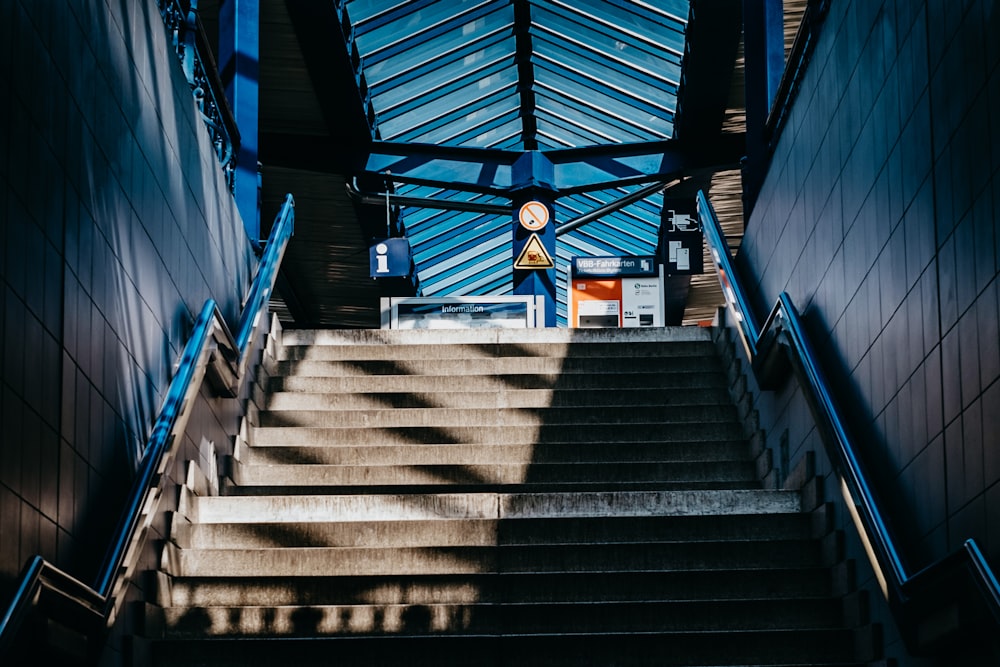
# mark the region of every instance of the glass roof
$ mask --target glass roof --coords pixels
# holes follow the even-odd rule
[[[688,13],[688,0],[408,0],[348,0],[346,6],[377,121],[377,137],[383,141],[523,151],[586,147],[671,139]],[[498,295],[512,292],[511,217],[408,207],[401,212],[413,250],[423,295]],[[559,322],[565,323],[565,277],[570,258],[581,255],[650,255],[655,251],[662,197],[655,195],[559,237],[557,255]],[[557,225],[619,199],[641,185],[560,197],[555,208]],[[397,194],[509,205],[507,200],[416,185],[397,185]]]

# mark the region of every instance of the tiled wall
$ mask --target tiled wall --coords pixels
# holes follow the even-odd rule
[[[118,514],[132,467],[145,440],[194,317],[208,297],[215,298],[232,326],[255,260],[154,0],[7,1],[0,3],[0,214],[3,238],[0,279],[0,604],[6,605],[14,576],[29,556],[38,553],[87,582],[92,581]]]
[[[1000,342],[998,334],[998,253],[1000,241],[1000,81],[1000,2],[977,0],[832,0],[816,49],[774,153],[764,187],[748,224],[739,259],[761,309],[769,308],[782,290],[789,293],[819,339],[818,344],[865,443],[865,452],[913,570],[938,559],[972,536],[1000,564]],[[792,459],[817,441],[801,402],[782,394],[761,397],[759,407],[774,438],[788,429]]]

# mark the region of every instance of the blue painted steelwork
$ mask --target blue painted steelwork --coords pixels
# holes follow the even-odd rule
[[[87,586],[37,555],[29,561],[22,572],[14,597],[0,620],[0,660],[12,650],[21,623],[47,591],[78,608],[79,613],[68,616],[83,627],[72,628],[86,636],[100,636],[115,619],[124,601],[123,591],[142,545],[168,461],[181,440],[194,402],[202,387],[202,383],[213,371],[226,376],[219,379],[223,393],[232,396],[238,392],[237,384],[245,379],[246,364],[254,333],[260,330],[261,320],[275,281],[280,263],[294,227],[294,199],[288,195],[276,219],[252,284],[234,339],[213,298],[207,300],[196,319],[154,424],[128,498],[104,562],[92,586]]]
[[[526,159],[533,162],[544,161],[551,164],[552,173],[541,184],[557,191],[560,196],[582,192],[630,185],[675,177],[685,170],[717,165],[722,162],[732,166],[735,162],[733,155],[722,152],[702,151],[671,140],[633,144],[619,144],[535,151],[514,151],[465,147],[446,147],[427,144],[410,144],[394,142],[374,142],[364,170],[372,174],[391,172],[394,182],[437,187],[443,190],[454,189],[510,197],[510,192],[520,186],[514,171],[515,164]]]
[[[235,167],[237,172],[234,187],[234,196],[249,239],[256,242],[260,239],[259,194],[257,188],[258,160],[259,74],[260,50],[259,29],[260,17],[259,0],[225,0],[219,8],[219,48],[220,72],[230,105],[235,111],[235,118],[242,135]]]
[[[781,292],[763,327],[759,327],[731,261],[730,252],[717,217],[703,192],[697,194],[699,214],[728,302],[736,318],[754,370],[763,369],[772,355],[780,354],[779,345],[786,350],[794,367],[798,372],[833,463],[845,490],[845,498],[862,541],[870,551],[871,564],[912,651],[924,640],[920,621],[952,605],[959,606],[955,613],[963,623],[977,624],[973,619],[985,615],[993,636],[1000,630],[1000,584],[974,539],[967,540],[959,551],[916,573],[909,571],[861,458],[857,438],[849,429],[843,412],[824,373],[800,315],[788,294]],[[970,599],[965,591],[963,576],[974,584],[977,598]],[[980,605],[985,606],[985,613],[975,609]]]
[[[745,101],[747,134],[747,161],[745,165],[743,178],[749,215],[763,180],[769,153],[766,125],[772,103],[780,85],[784,64],[783,0],[744,0]]]
[[[514,172],[517,180],[511,218],[511,259],[513,263],[512,290],[514,295],[531,295],[544,298],[544,321],[541,326],[556,327],[557,295],[555,262],[556,252],[556,225],[553,190],[544,186],[552,179],[552,165],[539,153],[532,151],[523,154],[523,159],[514,165]],[[544,264],[533,268],[530,261],[523,261],[519,266],[519,260],[533,256],[545,258]]]
[[[570,220],[615,201],[656,180],[666,180],[703,158],[683,151],[672,139],[689,9],[689,0],[663,0],[653,3],[636,0],[471,0],[460,3],[417,1],[347,0],[342,7],[378,120],[379,137],[364,170],[377,175],[392,171],[396,194],[420,205],[419,199],[469,198],[455,191],[484,195],[487,202],[510,201],[517,182],[512,166],[525,153],[552,163],[552,177],[539,184],[554,190],[556,220]],[[403,205],[423,295],[509,294],[513,288],[510,259],[514,255],[509,220],[489,213],[413,209]],[[660,210],[637,201],[586,226],[562,233],[556,255],[557,300],[564,299],[564,271],[558,264],[593,247],[614,255],[649,254],[655,249]]]

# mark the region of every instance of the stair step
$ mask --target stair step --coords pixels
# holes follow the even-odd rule
[[[670,358],[658,357],[505,357],[468,359],[456,358],[431,359],[421,358],[399,360],[361,359],[327,360],[317,359],[276,361],[269,369],[272,375],[294,375],[315,377],[362,376],[404,376],[489,376],[513,374],[548,374],[557,373],[563,376],[563,382],[570,383],[566,375],[599,373],[614,374],[631,374],[637,376],[637,382],[641,382],[641,377],[654,374],[719,372],[718,360],[713,357],[679,356]]]
[[[451,493],[476,493],[487,491],[510,494],[596,492],[610,493],[648,491],[731,490],[754,490],[760,488],[760,481],[746,481],[650,482],[606,482],[596,481],[534,484],[530,483],[485,485],[477,483],[454,483],[444,487]],[[272,496],[289,495],[397,494],[414,495],[440,492],[443,486],[438,483],[427,484],[363,485],[264,485],[254,486],[238,485],[223,481],[222,490],[225,495],[247,497],[264,494]]]
[[[616,342],[592,342],[558,343],[531,342],[478,344],[466,343],[427,345],[411,345],[394,343],[349,345],[290,345],[286,343],[279,350],[278,359],[285,360],[373,360],[406,361],[417,359],[454,359],[485,360],[513,358],[546,358],[563,359],[656,357],[660,358],[701,357],[715,362],[716,356],[712,341],[706,340],[691,341],[637,341],[626,345]]]
[[[607,485],[618,483],[659,483],[678,486],[688,483],[716,483],[743,482],[751,485],[757,481],[753,464],[747,461],[721,461],[717,462],[643,462],[557,463],[374,465],[328,465],[320,463],[232,465],[230,472],[232,480],[238,486],[332,486],[343,487],[366,486],[384,487],[418,485],[465,486],[484,485],[488,486],[531,484],[537,486],[547,484]]]
[[[732,422],[734,408],[730,405],[688,406],[634,406],[627,409],[586,407],[519,408],[413,408],[358,410],[301,410],[265,411],[260,413],[260,424],[265,427],[284,426],[307,427],[372,428],[432,426],[441,427],[479,425],[552,427],[566,424],[570,425],[651,424]]]
[[[571,603],[515,603],[355,604],[292,606],[244,606],[200,608],[196,616],[183,606],[164,609],[168,637],[233,636],[298,636],[426,634],[501,634],[609,632],[741,631],[835,627],[842,617],[838,602],[827,599],[790,598],[690,601],[630,601]]]
[[[724,422],[663,424],[659,423],[577,424],[486,425],[390,426],[378,423],[368,428],[337,426],[282,426],[256,427],[253,432],[254,443],[271,445],[284,443],[297,445],[332,444],[347,446],[405,444],[509,444],[520,443],[539,444],[589,442],[609,443],[721,441],[734,441],[743,437],[741,426],[733,421]]]
[[[162,667],[168,665],[235,667],[286,667],[291,654],[297,667],[327,665],[334,659],[337,665],[475,665],[485,667],[507,665],[572,666],[600,664],[630,666],[703,666],[836,667],[861,666],[852,661],[856,634],[850,630],[813,629],[809,630],[757,630],[741,632],[575,633],[539,635],[448,635],[444,636],[422,635],[310,638],[307,642],[285,639],[232,638],[162,641],[156,643],[155,664]]]
[[[819,548],[807,540],[775,540],[763,542],[740,542],[737,550],[732,542],[660,542],[605,544],[544,545],[368,548],[364,547],[278,547],[263,549],[180,549],[170,544],[164,549],[161,569],[169,575],[198,577],[238,575],[249,578],[272,576],[301,577],[470,574],[496,572],[573,572],[607,568],[627,571],[713,569],[732,569],[738,566],[758,568],[767,566],[798,567],[820,564]]]
[[[323,443],[302,446],[289,444],[255,445],[242,450],[240,459],[243,464],[292,464],[308,462],[323,465],[459,465],[513,463],[541,463],[666,462],[746,461],[748,450],[745,442],[710,442],[634,443],[476,444],[417,444],[386,446],[379,445],[351,446]]]
[[[271,392],[261,407],[269,411],[298,410],[373,410],[389,408],[458,408],[467,409],[490,408],[550,408],[554,407],[601,408],[612,406],[631,408],[638,406],[647,407],[724,405],[730,402],[726,388],[688,388],[683,391],[652,391],[648,388],[618,388],[613,391],[601,390],[506,389],[501,387],[491,391],[475,390],[457,391],[452,387],[447,391],[428,392],[374,391],[341,394],[292,392]]]
[[[414,393],[457,392],[493,390],[513,391],[530,390],[548,390],[559,392],[579,390],[633,389],[639,381],[644,391],[665,390],[685,390],[691,388],[726,388],[726,379],[720,372],[685,373],[671,372],[634,374],[620,373],[590,374],[574,374],[570,383],[562,372],[543,373],[535,371],[528,373],[480,375],[417,375],[401,374],[389,375],[311,376],[305,373],[309,368],[296,368],[297,373],[293,375],[277,375],[269,378],[267,388],[272,391],[331,393],[379,392]]]
[[[622,347],[651,342],[662,343],[707,342],[712,340],[711,329],[700,327],[673,326],[641,329],[582,329],[550,328],[523,330],[500,329],[430,330],[378,329],[374,330],[302,329],[283,330],[282,341],[283,346],[335,346],[344,345],[356,348],[370,346],[393,345],[446,347],[453,345],[514,345],[526,348],[539,345],[581,345],[599,343],[613,343]]]
[[[419,520],[451,518],[502,519],[527,518],[609,516],[625,517],[654,516],[773,514],[797,513],[800,509],[800,498],[797,492],[758,490],[689,490],[681,491],[590,492],[566,493],[485,493],[366,495],[207,496],[190,498],[193,519],[200,523],[243,522],[247,523],[331,521]]]
[[[746,541],[808,539],[810,526],[808,517],[800,514],[763,514],[754,515],[607,517],[542,518],[536,519],[452,519],[352,522],[330,521],[319,522],[223,523],[216,524],[192,523],[177,519],[171,532],[171,539],[183,548],[272,548],[277,546],[346,547],[444,546],[500,546],[553,543],[562,544],[607,542],[612,543],[645,542],[653,538],[669,537],[674,541],[684,539],[700,541],[725,539],[735,542]]]
[[[245,579],[224,577],[203,578],[189,577],[171,579],[160,594],[166,606],[234,606],[240,604],[255,606],[290,606],[306,604],[420,604],[515,600],[526,602],[574,602],[648,600],[671,601],[783,597],[795,595],[812,598],[829,596],[831,588],[830,575],[826,567],[812,566],[791,568],[769,565],[761,568],[637,571],[600,570],[565,573],[515,573],[424,576],[347,577],[305,578],[261,577],[247,587]]]

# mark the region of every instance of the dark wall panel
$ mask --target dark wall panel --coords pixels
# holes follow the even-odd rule
[[[194,317],[208,297],[215,298],[232,325],[256,261],[154,1],[94,0],[66,3],[12,0],[0,3],[0,218],[0,348],[0,604],[7,605],[13,579],[27,558],[38,553],[87,582],[92,581],[134,470]],[[190,437],[191,447],[228,438],[233,416],[223,406],[216,417],[194,420],[203,433]]]
[[[998,3],[888,0],[834,0],[786,124],[778,140],[738,258],[762,310],[786,290],[809,321],[829,372],[859,434],[912,572],[974,538],[984,546],[994,563],[1000,563],[1000,471],[996,437],[1000,408],[1000,332],[998,328],[998,251],[1000,240],[1000,46],[1000,7]],[[773,439],[788,430],[791,463],[808,448],[819,446],[801,400],[790,394],[760,397],[758,408]]]

